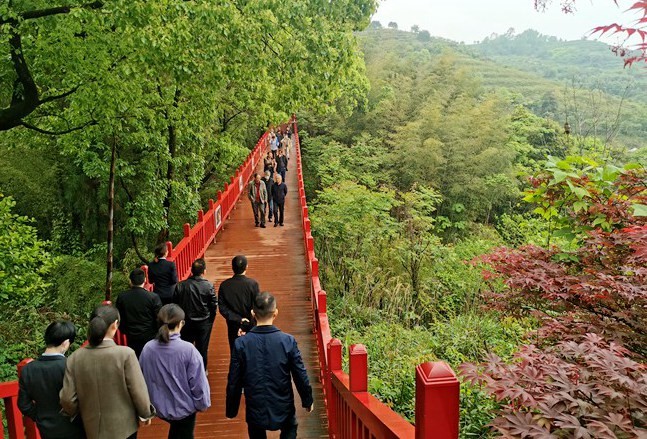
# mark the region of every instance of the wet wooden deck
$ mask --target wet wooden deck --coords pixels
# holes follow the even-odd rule
[[[251,206],[246,198],[241,198],[226,224],[206,253],[207,272],[205,276],[216,283],[216,289],[223,280],[231,276],[231,258],[238,254],[246,255],[249,262],[247,275],[258,281],[262,291],[269,291],[276,295],[279,313],[275,324],[284,331],[293,334],[297,340],[312,384],[315,401],[315,410],[309,414],[300,408],[300,399],[295,391],[298,422],[298,438],[318,438],[327,437],[327,423],[319,375],[316,342],[312,329],[312,311],[307,281],[296,177],[296,165],[289,163],[294,166],[287,173],[288,194],[285,209],[285,227],[275,227],[268,223],[265,229],[255,228]],[[194,438],[248,438],[245,420],[244,397],[237,419],[230,420],[225,418],[225,392],[229,361],[229,353],[225,321],[219,314],[214,323],[209,350],[208,377],[211,388],[212,407],[207,411],[198,415]],[[167,437],[168,425],[157,418],[150,427],[139,428],[138,438],[162,439]],[[268,438],[279,438],[279,433],[268,433]]]

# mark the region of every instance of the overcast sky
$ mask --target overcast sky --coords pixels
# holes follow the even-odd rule
[[[578,0],[576,14],[563,14],[559,6],[559,0],[555,0],[546,12],[536,12],[533,0],[380,0],[380,5],[373,19],[381,22],[384,27],[391,21],[395,21],[401,30],[410,30],[412,25],[418,25],[421,30],[428,30],[432,35],[469,43],[481,40],[493,33],[503,34],[511,27],[518,33],[530,28],[537,30],[542,33],[570,40],[579,39],[590,31],[593,27],[617,22],[627,24],[636,16],[622,12],[635,2],[631,0],[619,0],[620,9],[610,0]]]

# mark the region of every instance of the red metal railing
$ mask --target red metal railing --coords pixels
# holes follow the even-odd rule
[[[321,380],[323,384],[329,423],[329,437],[343,439],[401,438],[432,439],[458,439],[459,415],[459,382],[450,367],[445,362],[430,362],[419,365],[416,369],[416,422],[415,427],[368,392],[368,353],[364,345],[351,345],[349,349],[349,375],[342,371],[342,342],[331,337],[327,311],[327,297],[319,279],[319,262],[316,257],[303,180],[300,145],[296,117],[292,117],[295,148],[295,156],[307,267],[311,290],[311,298],[314,314],[314,326],[318,347]]]

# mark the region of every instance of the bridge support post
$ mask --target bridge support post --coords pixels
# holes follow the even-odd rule
[[[328,412],[329,429],[330,437],[339,437],[339,419],[337,395],[334,387],[332,383],[333,372],[342,370],[342,342],[338,339],[333,339],[329,341],[327,348],[328,364],[327,377],[325,385],[326,398],[327,402]]]
[[[368,392],[368,357],[366,347],[362,344],[355,344],[350,346],[349,353],[349,387],[351,392]]]
[[[450,367],[445,362],[426,362],[416,367],[416,404],[415,413],[416,417],[415,434],[416,439],[422,439],[432,437],[439,439],[457,439],[459,432],[459,381]]]

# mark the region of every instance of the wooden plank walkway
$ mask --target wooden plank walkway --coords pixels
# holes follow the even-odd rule
[[[309,296],[299,205],[295,164],[290,162],[291,168],[287,174],[288,193],[285,209],[285,227],[274,227],[269,222],[266,229],[255,228],[251,206],[246,197],[241,197],[225,226],[206,253],[207,277],[218,285],[232,275],[231,258],[238,254],[246,255],[249,262],[247,275],[258,281],[262,291],[271,291],[276,297],[279,310],[279,315],[275,323],[282,330],[296,336],[312,384],[315,400],[315,410],[309,414],[300,408],[300,399],[295,391],[298,422],[298,438],[318,438],[327,437],[327,423],[319,374],[316,340],[312,330],[312,308]],[[208,411],[198,414],[194,438],[247,438],[244,401],[236,419],[230,420],[225,418],[225,394],[229,360],[226,326],[224,319],[219,314],[215,321],[210,343],[208,368],[212,405]],[[164,439],[168,433],[168,424],[156,418],[152,426],[139,428],[138,438]],[[279,433],[268,433],[268,438],[279,438]]]

